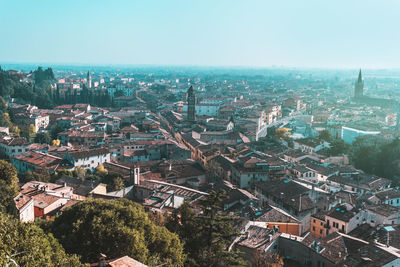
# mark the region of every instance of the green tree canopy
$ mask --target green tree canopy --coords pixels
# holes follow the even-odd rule
[[[23,174],[20,174],[20,182],[26,183],[27,182],[31,181],[50,182],[51,178],[51,176],[48,170],[43,168],[37,168],[32,172],[27,172]]]
[[[0,210],[10,213],[15,213],[15,207],[13,199],[18,193],[18,183],[17,170],[9,163],[0,159]]]
[[[4,113],[0,115],[0,126],[3,127],[7,127],[12,128],[13,124],[10,119],[10,117],[8,113]]]
[[[8,109],[7,103],[4,99],[4,98],[0,96],[0,112],[3,113],[7,113],[7,107]]]
[[[318,136],[318,139],[323,140],[321,141],[331,142],[333,138],[330,132],[328,131],[330,130],[324,130],[320,132]]]
[[[223,213],[221,209],[223,201],[227,196],[224,190],[219,192],[211,191],[209,196],[205,198],[200,202],[203,214],[196,215],[187,201],[177,209],[173,213],[166,224],[167,228],[178,234],[185,245],[185,251],[188,255],[186,265],[191,266],[248,266],[236,251],[226,251],[229,245],[238,234],[232,229],[232,222],[237,218],[230,217]]]
[[[37,133],[34,139],[35,144],[36,143],[45,144],[50,144],[51,140],[51,138],[49,134],[50,133],[45,132],[41,132],[43,133]]]
[[[99,253],[105,253],[110,259],[127,255],[140,261],[150,263],[157,259],[161,263],[166,263],[170,265],[182,266],[185,259],[183,252],[183,247],[177,235],[170,232],[164,227],[154,225],[149,219],[142,206],[125,199],[104,201],[102,200],[89,200],[81,202],[67,209],[58,217],[55,220],[52,227],[52,231],[59,240],[67,252],[81,255],[84,262],[93,262],[97,260]]]
[[[15,262],[19,266],[83,266],[80,262],[77,256],[66,254],[63,248],[51,234],[45,234],[41,228],[33,224],[27,223],[23,223],[0,212],[0,266],[15,266],[11,263]]]
[[[349,152],[350,146],[350,145],[346,143],[341,139],[338,138],[338,139],[333,140],[330,144],[331,147],[330,147],[328,152],[330,156],[336,156],[345,154]]]

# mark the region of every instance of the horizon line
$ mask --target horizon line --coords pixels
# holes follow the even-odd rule
[[[275,64],[268,66],[260,66],[256,65],[252,66],[246,65],[206,65],[198,64],[200,65],[192,64],[145,64],[123,63],[89,63],[67,62],[20,62],[4,61],[0,61],[0,67],[3,65],[35,65],[43,67],[59,66],[78,67],[80,66],[89,67],[138,67],[142,68],[149,67],[174,67],[189,68],[232,69],[293,69],[316,70],[381,70],[400,70],[400,67],[352,67],[342,67],[302,66],[280,65]]]

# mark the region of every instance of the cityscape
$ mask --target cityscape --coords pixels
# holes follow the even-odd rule
[[[21,3],[6,3],[9,13],[1,11],[9,28],[0,34],[16,45],[0,44],[0,194],[0,266],[140,266],[254,266],[259,267],[302,266],[324,267],[335,266],[400,266],[400,67],[396,55],[384,62],[383,51],[376,52],[382,59],[352,50],[352,62],[342,58],[340,47],[331,51],[303,48],[311,61],[304,61],[295,53],[306,41],[299,36],[299,43],[291,46],[279,44],[280,49],[287,49],[287,56],[273,51],[265,58],[262,49],[253,51],[253,37],[266,47],[269,40],[257,37],[251,27],[263,29],[278,40],[286,34],[270,29],[263,16],[255,23],[259,8],[270,8],[280,14],[286,4],[258,3],[201,3],[152,3],[171,15],[171,21],[163,20],[163,15],[147,25],[143,14],[161,13],[150,4],[116,2],[115,7],[101,0],[96,8],[84,2],[75,15],[90,24],[80,29],[86,37],[76,38],[73,46],[54,32],[53,38],[40,35],[56,26],[60,31],[72,28],[76,20],[61,22],[71,6],[63,3],[45,7],[50,2],[40,1],[41,10],[29,3],[25,3],[31,9],[21,9],[21,14],[34,14],[33,25],[42,20],[38,15],[60,16],[59,20],[40,29],[30,26],[37,36],[23,44],[17,43],[19,26],[7,19],[17,13]],[[222,39],[215,37],[215,53],[206,47],[201,49],[178,34],[193,29],[203,38],[207,27],[210,38],[216,34],[229,40],[248,38],[247,57],[241,61],[239,47],[221,45]],[[108,15],[115,30],[124,32],[129,27],[155,30],[146,44],[146,36],[130,35],[111,40],[91,39],[94,25],[105,23],[98,15]],[[363,10],[367,13],[381,7],[388,15],[381,25],[391,20],[395,26],[397,3],[383,5],[368,3]],[[247,35],[239,36],[230,30],[238,26],[228,17],[228,12],[250,14],[243,22]],[[182,26],[184,17],[172,17],[186,9],[194,17],[209,15],[209,21],[199,26],[195,19]],[[358,6],[352,3],[347,6],[334,7],[327,16],[345,9],[343,20],[359,22],[350,15]],[[132,40],[136,38],[147,45],[134,52],[118,43]],[[343,27],[337,41],[344,40],[348,27],[340,22],[322,22],[322,27]],[[224,22],[210,28],[204,25],[215,22],[218,11],[224,11]],[[166,48],[172,56],[162,57],[156,50]],[[373,55],[377,43],[365,44]],[[123,11],[127,7],[141,11],[133,14]],[[315,62],[312,53],[326,56]],[[308,19],[302,16],[298,23],[308,25]],[[80,17],[81,11],[98,11]],[[33,17],[21,18],[23,26]],[[364,41],[360,30],[354,37]],[[391,42],[399,45],[398,37],[393,36]],[[165,35],[170,26],[176,32]],[[289,10],[290,16],[299,16],[295,11]],[[313,36],[316,43],[324,36]],[[155,35],[161,42],[152,43]],[[226,33],[218,29],[227,26]],[[311,34],[303,28],[304,35]]]

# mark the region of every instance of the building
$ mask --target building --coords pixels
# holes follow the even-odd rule
[[[242,252],[241,256],[248,262],[252,263],[252,266],[256,266],[256,259],[255,255],[262,253],[276,254],[278,245],[278,238],[281,234],[276,231],[276,229],[272,229],[261,227],[254,225],[250,225],[240,239],[235,243],[233,247],[238,250]],[[267,265],[270,266],[275,266],[273,265]]]
[[[364,82],[362,78],[361,69],[360,69],[357,81],[355,82],[354,91],[354,98],[362,98],[363,96],[363,94]]]
[[[14,115],[14,122],[18,125],[25,127],[30,127],[28,126],[33,125],[35,128],[35,133],[42,129],[46,129],[48,127],[49,123],[49,115],[34,113],[20,113]]]
[[[58,169],[70,169],[74,165],[70,165],[61,158],[56,156],[39,152],[33,151],[27,151],[16,156],[11,159],[11,162],[17,170],[20,175],[27,172],[31,172],[38,168],[44,169],[54,173]]]
[[[400,266],[400,259],[398,251],[395,247],[387,246],[377,242],[369,242],[341,233],[336,232],[320,239],[308,233],[304,238],[294,237],[284,237],[282,234],[279,238],[279,253],[281,257],[284,257],[296,262],[301,266],[321,267],[346,266],[362,266],[371,267],[386,266],[384,267]]]
[[[88,131],[65,131],[58,134],[58,138],[61,142],[62,145],[70,143],[74,145],[82,145],[92,147],[96,147],[101,144],[103,144],[106,137],[106,133],[104,132]]]
[[[25,152],[29,150],[29,144],[25,138],[21,137],[14,138],[12,137],[7,136],[3,137],[0,137],[0,152],[3,157],[8,158],[13,158],[13,157]]]
[[[263,209],[265,212],[255,219],[258,222],[264,222],[266,227],[271,229],[275,228],[281,233],[292,234],[290,235],[300,236],[301,234],[300,230],[301,226],[300,225],[300,221],[293,216],[281,209],[272,205],[268,205]],[[257,216],[257,212],[255,215]]]
[[[190,86],[187,93],[188,110],[187,113],[187,120],[190,122],[195,122],[196,120],[195,114],[196,112],[196,99],[193,87],[194,86]]]
[[[368,223],[372,226],[393,225],[398,225],[399,223],[400,208],[384,204],[378,204],[376,205],[367,205],[366,204],[365,209],[367,213],[367,223]]]
[[[349,144],[353,143],[358,136],[371,135],[377,135],[381,133],[379,130],[374,129],[370,129],[366,127],[358,126],[353,127],[347,126],[343,126],[342,128],[341,137],[344,141],[345,142]]]
[[[360,225],[365,221],[365,212],[362,211],[355,208],[351,209],[345,205],[341,205],[329,211],[325,216],[326,223],[327,233],[328,234],[339,231],[339,232],[347,234],[348,233]]]
[[[310,233],[315,236],[319,238],[321,238],[325,237],[328,233],[328,229],[326,229],[325,214],[326,213],[320,212],[312,215],[311,214],[310,229]]]
[[[51,216],[50,214],[58,210],[66,205],[71,201],[70,205],[76,203],[76,199],[74,199],[73,189],[65,185],[61,185],[50,183],[32,181],[27,183],[22,186],[20,193],[14,200],[16,203],[17,209],[19,205],[20,207],[19,200],[21,203],[25,202],[24,199],[28,200],[29,198],[33,200],[34,212],[34,218],[45,217]],[[23,214],[24,218],[31,220],[32,215],[30,210],[28,214]]]
[[[68,153],[64,155],[64,159],[68,161],[72,166],[77,167],[81,167],[85,169],[94,170],[97,166],[106,162],[110,162],[111,161],[110,157],[111,157],[109,150],[104,148],[99,148],[95,149],[92,149],[84,151],[72,152],[68,152]]]
[[[328,148],[330,147],[329,143],[325,141],[321,141],[315,138],[305,138],[303,139],[299,139],[294,141],[294,149],[296,149],[300,150],[304,153],[313,154],[323,149]]]
[[[315,194],[314,190],[308,188],[293,181],[284,179],[286,180],[271,180],[267,182],[257,182],[255,185],[255,196],[259,198],[261,204],[265,205],[266,203],[282,209],[300,221],[300,233],[303,234],[310,230],[310,221],[311,215],[315,213],[316,205],[311,198]]]
[[[87,76],[87,85],[86,85],[88,89],[89,87],[89,90],[92,86],[92,81],[90,71],[88,71]]]
[[[21,222],[30,222],[34,221],[35,217],[34,210],[34,201],[32,197],[23,194],[19,194],[14,198],[14,202],[17,209],[19,213],[19,218]]]
[[[392,205],[390,206],[400,207],[400,191],[392,188],[389,188],[389,189],[376,193],[371,199],[374,203]],[[373,200],[377,199],[376,200],[376,201]]]

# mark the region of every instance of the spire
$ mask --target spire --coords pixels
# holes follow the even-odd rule
[[[358,78],[358,82],[362,82],[362,75],[361,70],[360,68]]]

